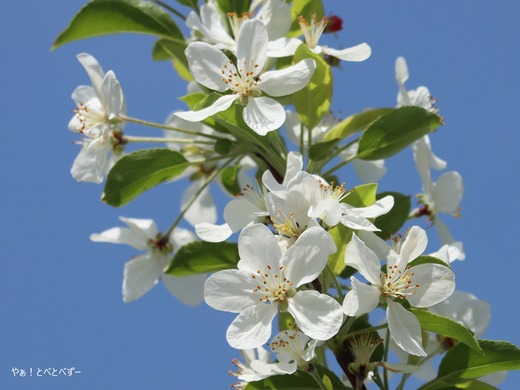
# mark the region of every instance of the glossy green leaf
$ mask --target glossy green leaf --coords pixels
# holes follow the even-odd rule
[[[185,41],[180,30],[169,14],[159,7],[148,1],[142,0],[93,0],[88,3],[74,16],[69,25],[57,38],[52,47],[54,49],[59,46],[76,40],[117,33],[139,33],[155,35],[160,37]]]
[[[240,186],[238,181],[238,177],[241,167],[242,166],[238,165],[227,167],[223,169],[221,175],[220,174],[222,184],[229,193],[233,195],[239,194],[242,190]]]
[[[194,241],[182,247],[176,252],[165,273],[175,276],[185,276],[206,273],[210,273],[222,270],[235,268],[239,260],[237,243],[225,242],[214,243],[202,241]]]
[[[446,353],[440,364],[438,374],[436,378],[420,387],[419,390],[439,390],[453,387],[462,388],[458,385],[464,384],[471,380],[496,372],[514,370],[520,369],[520,349],[516,346],[508,342],[503,341],[485,340],[478,341],[484,353],[480,354],[462,343],[457,345]]]
[[[357,157],[366,160],[374,160],[387,158],[397,153],[422,137],[438,128],[442,123],[441,117],[420,107],[409,106],[396,109],[382,116],[378,119],[370,124],[368,128],[364,131],[360,139]]]
[[[381,108],[379,109],[370,109],[354,115],[352,115],[344,119],[329,129],[324,138],[325,141],[331,140],[336,138],[343,139],[357,132],[365,129],[373,122],[383,115],[395,110],[394,108]]]
[[[371,205],[376,202],[376,193],[378,185],[375,183],[369,183],[354,187],[351,191],[347,197],[345,197],[344,202],[354,207],[366,207]]]
[[[300,26],[298,22],[298,19],[300,16],[306,19],[309,23],[313,15],[319,18],[325,16],[324,8],[321,0],[293,0],[291,4],[291,14],[293,18],[291,28],[288,37],[297,37],[303,34]]]
[[[270,377],[261,381],[250,382],[245,388],[245,390],[321,390],[320,386],[309,373],[302,371],[298,371],[298,375],[279,375]],[[316,366],[316,369],[322,378],[325,374],[335,390],[346,390],[348,389],[334,373],[326,368],[321,366]]]
[[[239,16],[244,13],[248,13],[251,1],[249,0],[216,0],[216,4],[217,3],[221,11],[225,14],[231,13],[235,13]]]
[[[311,58],[315,60],[316,64],[316,68],[307,86],[293,94],[293,101],[298,115],[303,125],[308,129],[312,129],[318,125],[323,117],[329,110],[333,92],[333,78],[331,69],[321,56],[313,53],[305,44],[301,44],[295,53],[293,62],[296,63],[307,58]]]
[[[468,390],[499,390],[496,387],[487,383],[476,380],[469,380],[464,382],[458,383],[455,385],[446,387],[442,387],[442,390],[459,390],[463,389]]]
[[[374,233],[384,240],[390,239],[394,235],[398,233],[407,220],[411,209],[411,203],[410,196],[401,194],[396,192],[385,192],[376,195],[378,200],[388,195],[394,196],[394,205],[390,211],[386,214],[376,218],[374,223],[381,231]]]
[[[148,149],[131,153],[119,159],[112,168],[107,176],[106,183],[102,197],[102,201],[114,207],[120,207],[128,203],[142,193],[151,188],[163,182],[171,180],[182,173],[190,164],[180,153],[167,149]]]
[[[411,312],[416,316],[420,323],[423,330],[433,332],[442,336],[449,337],[468,346],[478,353],[483,353],[483,352],[474,334],[465,327],[457,322],[445,317],[429,312],[429,311],[411,308]]]
[[[309,150],[309,156],[311,160],[318,161],[330,156],[330,155],[334,148],[340,140],[338,139],[334,139],[329,141],[315,144],[312,145]]]
[[[418,257],[407,265],[411,267],[423,264],[427,264],[428,263],[441,265],[450,268],[452,267],[449,264],[442,260],[432,256],[427,255],[423,255]]]

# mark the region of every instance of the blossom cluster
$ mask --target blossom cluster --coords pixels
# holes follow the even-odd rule
[[[71,96],[78,106],[68,128],[82,135],[81,150],[70,172],[77,181],[106,182],[103,199],[112,206],[124,205],[153,185],[181,186],[186,178],[189,182],[181,200],[179,216],[164,234],[151,219],[120,217],[126,227],[115,227],[90,236],[92,241],[129,245],[142,253],[125,263],[122,290],[124,303],[138,299],[160,282],[180,301],[193,307],[203,301],[214,309],[237,314],[227,329],[226,338],[231,347],[241,350],[245,362],[236,361],[237,388],[246,388],[249,383],[300,371],[310,375],[323,388],[321,366],[325,366],[324,350],[331,349],[349,386],[360,390],[371,377],[381,388],[386,388],[377,370],[419,374],[428,371],[432,356],[448,349],[434,344],[428,331],[450,329],[443,339],[477,343],[471,332],[481,335],[489,323],[489,307],[470,294],[455,291],[455,275],[450,263],[465,258],[462,242],[454,240],[439,214],[459,215],[464,186],[459,172],[444,172],[434,183],[431,170],[444,170],[448,164],[433,153],[429,133],[443,123],[427,87],[407,90],[404,85],[410,75],[404,57],[396,58],[395,71],[398,93],[395,108],[372,109],[343,119],[333,119],[329,110],[332,97],[333,67],[341,61],[361,62],[369,58],[372,50],[366,42],[341,50],[320,44],[322,34],[341,30],[341,18],[294,14],[289,3],[281,0],[257,0],[245,2],[247,13],[222,8],[225,2],[210,0],[185,16],[185,50],[170,57],[175,64],[189,71],[188,95],[183,98],[189,109],[175,109],[163,125],[127,117],[125,98],[113,70],[105,73],[94,56],[84,53],[77,55],[93,86],[79,86]],[[395,192],[377,193],[377,183],[386,173],[385,159],[410,146],[422,185],[416,209],[412,210],[408,196]],[[161,138],[129,136],[123,131],[127,121],[164,129]],[[425,230],[412,222],[423,217],[436,226],[442,246],[427,255],[428,238]],[[340,178],[345,174],[340,168],[350,163],[365,184],[348,189]],[[217,182],[222,192],[233,196],[220,213],[211,185]],[[126,146],[140,142],[161,142],[167,147],[126,152]],[[388,363],[388,345],[394,348],[402,363]],[[386,314],[378,325],[370,316],[379,309]],[[475,309],[460,316],[460,302]]]

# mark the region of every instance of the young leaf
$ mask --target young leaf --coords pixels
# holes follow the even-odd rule
[[[331,140],[337,138],[342,139],[366,128],[374,121],[383,115],[395,110],[394,108],[381,108],[379,109],[370,109],[354,115],[349,116],[329,129],[324,138],[325,141]]]
[[[52,47],[53,50],[59,46],[76,40],[117,33],[141,33],[154,35],[170,39],[176,39],[183,42],[184,38],[180,30],[169,14],[159,7],[148,1],[142,0],[92,0],[86,5],[74,16],[69,25],[57,38]]]
[[[479,344],[484,353],[483,355],[473,350],[463,343],[457,345],[447,352],[440,365],[438,374],[436,378],[420,387],[419,390],[437,390],[455,387],[467,382],[472,379],[478,378],[496,372],[520,369],[520,349],[514,345],[504,341],[484,340],[480,340]]]
[[[381,238],[385,240],[389,239],[400,230],[407,220],[410,212],[411,206],[410,196],[405,195],[395,192],[385,192],[376,195],[378,200],[388,195],[394,196],[394,206],[388,213],[376,218],[374,223],[381,231],[375,233]]]
[[[179,175],[189,166],[189,162],[180,153],[167,149],[148,149],[134,152],[123,157],[114,165],[107,176],[106,183],[102,197],[102,201],[114,207],[120,207],[128,203],[142,193],[158,184],[172,179]]]
[[[331,100],[333,91],[333,78],[331,69],[321,56],[313,53],[305,44],[301,44],[296,51],[293,62],[296,63],[306,58],[312,58],[316,63],[316,68],[308,84],[301,90],[293,94],[294,105],[302,123],[308,129],[312,129],[317,126],[323,117],[329,110]]]
[[[442,124],[442,120],[439,116],[420,107],[409,106],[396,109],[382,116],[370,125],[361,136],[357,157],[366,160],[374,160],[387,158],[397,153],[407,146],[429,133],[433,131]]]
[[[239,15],[249,12],[249,9],[251,1],[249,0],[216,0],[220,10],[225,14],[232,13]]]
[[[186,276],[195,274],[210,273],[226,269],[236,268],[239,258],[237,244],[228,242],[213,243],[202,241],[194,241],[180,248],[174,256],[165,272],[174,276]]]
[[[369,183],[357,186],[352,189],[349,195],[345,197],[344,202],[354,207],[366,207],[371,205],[376,202],[377,183]]]
[[[239,194],[242,190],[238,182],[238,175],[241,168],[239,164],[234,166],[226,167],[221,174],[221,181],[223,185],[228,192],[233,195]]]
[[[423,310],[411,308],[411,312],[416,316],[420,323],[423,330],[430,331],[445,337],[449,337],[468,346],[478,353],[482,354],[483,352],[476,338],[472,332],[462,325],[448,318]]]
[[[338,139],[334,139],[329,141],[315,144],[313,144],[309,150],[309,155],[310,159],[316,161],[321,160],[325,158],[330,155],[334,148],[340,140]]]

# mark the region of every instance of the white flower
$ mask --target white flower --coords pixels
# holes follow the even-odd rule
[[[264,347],[260,346],[260,347],[253,349],[241,350],[241,353],[244,360],[244,364],[236,359],[231,362],[237,367],[237,372],[230,372],[228,373],[236,377],[241,381],[230,386],[231,388],[238,389],[243,389],[247,386],[248,382],[258,381],[268,377],[269,376],[257,371],[250,366],[253,361],[259,361],[267,364],[271,363],[270,354]]]
[[[112,71],[105,73],[95,58],[88,54],[82,53],[76,56],[87,72],[92,82],[92,86],[80,86],[72,93],[72,98],[77,105],[76,113],[69,123],[69,129],[86,137],[81,141],[82,149],[72,165],[71,174],[76,180],[81,181],[101,183],[115,161],[115,157],[111,152],[115,146],[122,146],[119,142],[122,133],[120,128],[115,132],[119,122],[118,117],[126,112],[125,100],[120,85]]]
[[[366,42],[346,49],[339,50],[318,44],[320,38],[328,22],[326,18],[324,18],[317,20],[316,16],[313,16],[309,24],[307,20],[300,16],[298,20],[303,33],[307,45],[314,53],[318,54],[322,53],[346,61],[351,61],[358,62],[363,61],[370,57],[371,53],[371,48]]]
[[[293,246],[286,250],[280,244],[278,238],[264,225],[256,224],[243,228],[238,241],[240,259],[237,270],[226,270],[218,272],[209,277],[205,284],[204,299],[208,305],[218,310],[239,313],[227,330],[227,340],[232,347],[239,349],[248,349],[257,347],[265,343],[271,335],[273,319],[279,310],[289,312],[293,317],[298,328],[311,338],[318,340],[327,340],[337,333],[341,325],[343,316],[340,305],[331,297],[314,290],[296,290],[301,286],[316,279],[325,267],[329,255],[337,250],[332,239],[322,228],[309,229],[303,233]]]
[[[270,363],[258,360],[251,362],[251,367],[262,374],[266,377],[277,375],[293,374],[298,369],[307,370],[310,361],[315,358],[315,350],[322,342],[317,340],[313,340],[297,329],[281,331],[269,344],[271,349],[276,355],[278,361],[275,363]]]
[[[186,277],[174,277],[163,273],[168,264],[174,250],[195,240],[194,234],[182,228],[176,228],[169,237],[163,236],[158,230],[154,221],[150,219],[121,218],[119,219],[128,225],[128,227],[117,227],[106,230],[98,234],[92,234],[89,238],[93,241],[129,245],[138,250],[143,250],[147,252],[133,258],[125,264],[122,290],[124,303],[129,303],[139,298],[145,294],[161,280],[172,295],[187,305],[194,306],[199,304],[202,300],[202,287],[205,280],[205,275],[198,275]]]
[[[196,12],[192,11],[188,16],[186,20],[187,27],[193,30],[199,31],[207,42],[215,45],[217,48],[229,50],[235,54],[237,53],[237,42],[235,39],[238,35],[242,23],[250,18],[260,21],[265,24],[268,35],[268,57],[290,55],[285,53],[283,45],[284,42],[288,44],[293,42],[282,38],[290,31],[291,20],[290,6],[285,2],[281,0],[268,0],[259,5],[259,2],[252,3],[250,9],[250,13],[239,16],[233,13],[227,14],[227,20],[223,18],[221,13],[215,3],[211,1],[201,6],[200,11],[200,17]],[[228,21],[232,30],[230,35],[227,29]]]
[[[442,301],[451,295],[455,287],[454,274],[448,267],[437,264],[426,263],[410,267],[408,264],[422,254],[427,244],[427,237],[425,231],[415,225],[409,231],[398,254],[389,250],[386,273],[382,272],[378,256],[371,250],[354,234],[345,251],[345,264],[356,269],[370,284],[361,283],[356,277],[351,277],[352,290],[348,292],[343,303],[343,312],[349,316],[357,316],[370,312],[376,308],[382,300],[387,306],[387,321],[392,338],[400,348],[411,354],[419,356],[426,356],[422,343],[421,330],[419,322],[415,316],[404,308],[397,300],[407,300],[412,307],[424,308],[429,307]]]
[[[286,171],[283,180],[281,184],[277,181],[269,170],[266,170],[262,176],[262,182],[269,191],[271,193],[279,197],[284,197],[288,187],[288,183],[300,172],[302,171],[303,165],[303,158],[301,154],[296,152],[289,152],[287,156],[287,160]]]
[[[246,20],[242,25],[238,36],[237,59],[238,69],[222,51],[204,42],[194,42],[189,45],[186,51],[190,69],[196,81],[208,88],[220,92],[232,91],[234,93],[221,96],[210,106],[201,110],[175,113],[184,120],[197,122],[229,108],[235,101],[244,106],[242,115],[246,124],[258,134],[263,135],[280,127],[285,119],[285,112],[282,105],[272,98],[262,95],[266,94],[274,97],[289,95],[301,89],[307,84],[315,69],[315,62],[311,59],[305,59],[292,66],[276,71],[262,72],[268,58],[266,54],[268,38],[266,26],[261,22],[256,20]]]
[[[436,112],[437,108],[433,106],[435,102],[432,98],[428,88],[421,86],[414,90],[406,90],[404,83],[409,79],[409,73],[406,61],[404,57],[397,57],[395,65],[395,75],[399,90],[397,98],[398,103],[398,107],[409,106],[416,106],[421,107],[429,111]]]

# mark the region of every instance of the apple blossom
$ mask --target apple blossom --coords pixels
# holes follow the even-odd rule
[[[441,302],[452,294],[455,288],[454,275],[449,267],[437,264],[428,263],[412,266],[407,265],[422,254],[427,244],[427,237],[425,231],[415,225],[409,231],[402,245],[399,253],[389,252],[386,272],[382,272],[378,255],[371,250],[354,234],[345,251],[345,264],[356,269],[370,284],[361,283],[356,277],[351,277],[352,290],[348,292],[343,303],[343,312],[349,316],[358,316],[372,311],[382,302],[386,304],[387,321],[392,338],[400,348],[411,354],[419,356],[427,356],[422,346],[421,329],[417,318],[398,302],[405,299],[412,307],[425,308]]]
[[[141,219],[120,217],[120,220],[126,223],[128,227],[115,227],[90,236],[91,241],[129,245],[138,250],[145,250],[143,254],[136,256],[125,264],[122,290],[124,303],[129,303],[139,298],[145,294],[161,280],[170,293],[182,302],[191,306],[197,306],[202,300],[202,287],[205,280],[205,275],[197,275],[185,277],[174,277],[164,273],[164,269],[168,264],[173,251],[195,240],[194,234],[185,229],[176,228],[169,237],[163,236],[158,230],[154,221],[150,219]]]
[[[241,353],[244,360],[244,364],[236,359],[233,359],[232,363],[237,367],[237,371],[235,372],[230,371],[229,374],[236,377],[241,381],[230,386],[235,389],[244,389],[249,382],[257,381],[268,377],[269,375],[264,374],[255,370],[255,369],[250,366],[253,361],[259,361],[268,364],[271,362],[270,353],[262,346],[254,349],[241,350]]]
[[[195,80],[207,88],[220,92],[232,91],[234,93],[221,96],[210,106],[197,111],[177,112],[176,116],[189,121],[198,122],[227,109],[235,102],[244,106],[242,114],[245,123],[254,131],[260,135],[264,135],[280,127],[285,119],[285,112],[282,105],[275,100],[262,94],[278,97],[292,94],[306,86],[313,73],[316,65],[313,59],[305,59],[293,65],[281,70],[263,72],[268,58],[266,54],[267,50],[268,34],[265,25],[257,20],[246,20],[242,25],[239,32],[237,42],[237,68],[222,51],[204,42],[192,42],[185,51],[189,66]]]
[[[255,348],[266,342],[271,335],[272,327],[271,323],[278,311],[287,311],[292,315],[298,328],[308,336],[317,340],[326,340],[334,336],[340,328],[343,316],[340,305],[332,298],[315,290],[296,290],[301,286],[316,279],[324,269],[329,255],[337,250],[332,239],[322,228],[313,228],[306,230],[290,248],[286,249],[265,225],[255,224],[243,228],[238,240],[239,261],[236,269],[219,271],[208,278],[205,284],[204,297],[207,304],[215,309],[239,314],[228,328],[226,336],[228,343],[233,347],[239,349]]]
[[[79,181],[101,183],[115,161],[116,155],[121,152],[123,143],[119,115],[126,113],[125,99],[118,81],[112,71],[105,73],[95,58],[88,53],[81,53],[76,56],[85,69],[92,83],[92,86],[79,86],[73,91],[72,98],[77,105],[76,113],[70,121],[68,126],[70,130],[81,134],[85,137],[81,142],[82,148],[75,160],[71,169],[72,176]]]

